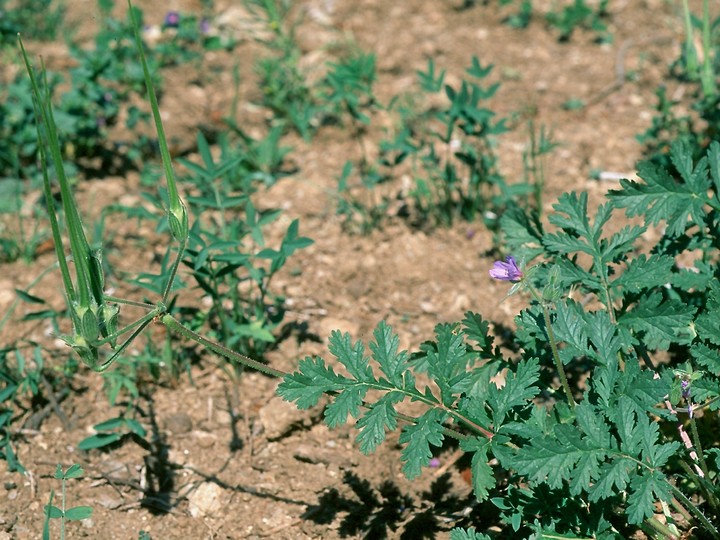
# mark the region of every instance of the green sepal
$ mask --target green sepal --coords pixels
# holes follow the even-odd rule
[[[99,358],[98,350],[97,347],[90,345],[84,337],[80,335],[76,335],[74,336],[61,336],[61,338],[65,343],[71,347],[80,358],[84,364],[93,369],[97,366]]]
[[[87,342],[91,344],[95,343],[97,341],[100,334],[100,327],[98,318],[93,309],[89,308],[84,311],[80,318],[80,327],[79,329],[80,333]]]
[[[114,305],[104,304],[99,308],[100,328],[103,337],[113,336],[118,332],[119,308]],[[116,347],[117,339],[113,338],[109,342],[113,349]]]
[[[187,212],[181,200],[179,204],[175,204],[168,212],[168,226],[173,237],[177,240],[181,242],[185,241],[189,235],[189,228]]]
[[[90,286],[94,300],[99,304],[103,303],[104,281],[104,274],[102,264],[102,249],[96,249],[89,252],[88,262],[90,278]]]

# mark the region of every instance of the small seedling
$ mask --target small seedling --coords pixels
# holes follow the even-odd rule
[[[43,540],[50,540],[51,536],[50,531],[50,523],[52,519],[60,519],[60,539],[65,540],[66,521],[78,521],[90,518],[93,512],[93,508],[89,506],[78,506],[66,508],[67,499],[66,492],[66,484],[68,480],[81,478],[84,472],[81,466],[77,464],[73,464],[65,472],[60,464],[58,464],[54,475],[55,480],[61,480],[61,507],[56,507],[53,503],[55,492],[51,490],[49,502],[44,508],[45,519],[42,536]]]

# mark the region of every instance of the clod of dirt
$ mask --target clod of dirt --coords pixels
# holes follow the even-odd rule
[[[309,419],[308,411],[302,411],[297,409],[294,405],[287,402],[276,395],[264,406],[258,412],[261,424],[262,424],[266,438],[271,441],[280,439]]]
[[[226,503],[223,491],[217,484],[210,482],[204,482],[199,485],[197,489],[188,496],[189,507],[189,511],[192,517],[196,518],[202,516],[211,516],[218,515]]]
[[[294,449],[293,457],[299,461],[317,465],[318,463],[326,465],[334,461],[332,454],[330,451],[324,449],[301,444]]]
[[[355,340],[360,334],[360,325],[358,322],[332,317],[325,317],[317,323],[318,327],[317,334],[323,339],[327,339],[333,330],[338,330],[343,333],[348,332]]]
[[[178,412],[172,414],[165,418],[164,423],[165,429],[176,435],[190,432],[192,430],[193,426],[192,420],[189,415],[183,412]]]
[[[99,505],[109,510],[113,510],[119,508],[123,504],[123,500],[118,497],[114,497],[107,494],[101,494],[95,498],[95,502]]]

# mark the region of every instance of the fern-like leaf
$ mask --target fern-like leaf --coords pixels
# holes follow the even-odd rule
[[[430,446],[440,447],[444,439],[443,430],[443,422],[448,418],[448,414],[441,409],[433,408],[424,413],[415,423],[404,427],[400,437],[400,443],[406,445],[403,449],[401,459],[404,463],[403,471],[407,478],[411,480],[419,476],[423,467],[428,465],[432,456]]]

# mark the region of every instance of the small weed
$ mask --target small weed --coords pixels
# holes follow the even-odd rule
[[[608,8],[609,0],[600,0],[597,7],[593,7],[584,0],[574,0],[574,3],[563,8],[559,11],[552,11],[546,14],[546,20],[551,27],[558,31],[560,41],[569,41],[576,28],[580,28],[592,31],[596,33],[599,41],[604,42],[611,41],[611,37],[607,30],[607,26],[604,22],[608,15]]]
[[[552,139],[552,134],[547,131],[544,126],[540,126],[538,131],[533,120],[528,121],[529,142],[527,147],[523,154],[524,183],[533,187],[533,202],[528,200],[526,204],[528,208],[532,207],[537,211],[539,219],[542,217],[543,207],[543,203],[542,199],[545,183],[545,170],[544,157],[553,151],[559,145]]]
[[[372,108],[376,104],[372,89],[376,78],[376,60],[374,55],[360,52],[352,55],[342,61],[328,64],[329,70],[321,85],[322,99],[329,113],[340,119],[345,115],[349,116],[353,124],[370,124],[370,117],[362,111]]]
[[[55,493],[51,491],[49,502],[44,508],[45,519],[42,536],[42,540],[50,540],[51,536],[50,531],[50,521],[57,518],[60,522],[60,539],[63,540],[65,536],[66,521],[78,521],[90,518],[93,512],[93,508],[88,506],[78,506],[66,508],[67,499],[66,490],[66,485],[68,480],[81,478],[84,472],[81,466],[76,464],[71,465],[67,470],[63,471],[62,465],[58,464],[54,476],[55,479],[61,481],[61,507],[53,505]]]
[[[18,33],[30,40],[45,41],[51,41],[56,39],[59,31],[63,26],[65,7],[63,0],[24,0],[16,3],[11,0],[0,0],[0,47],[15,46]]]
[[[263,98],[263,104],[272,111],[277,121],[286,122],[307,140],[317,126],[317,110],[314,95],[299,64],[301,53],[296,41],[294,31],[295,23],[289,21],[292,4],[289,0],[246,0],[246,4],[250,10],[268,29],[271,37],[260,39],[272,52],[270,56],[257,60],[255,68],[259,77]]]
[[[84,439],[78,443],[78,449],[87,451],[93,449],[104,448],[120,442],[124,439],[129,438],[143,442],[148,433],[139,421],[133,418],[127,418],[123,413],[116,417],[102,422],[92,427],[97,433]]]
[[[504,119],[496,120],[494,112],[482,105],[498,91],[499,84],[483,85],[493,66],[482,66],[477,58],[473,58],[472,64],[466,71],[468,78],[455,87],[444,84],[445,71],[437,72],[433,62],[429,61],[427,71],[418,73],[420,88],[427,93],[444,92],[448,105],[437,111],[418,112],[411,107],[404,106],[401,100],[393,101],[400,115],[400,124],[393,137],[380,142],[380,158],[376,164],[361,163],[357,168],[363,190],[370,192],[396,177],[404,163],[408,162],[412,183],[396,196],[365,194],[366,202],[350,186],[353,165],[346,165],[338,185],[340,201],[338,211],[346,217],[346,224],[359,223],[365,232],[380,223],[385,212],[393,203],[393,199],[402,201],[401,213],[417,226],[447,226],[459,219],[471,221],[481,217],[490,228],[495,227],[498,216],[506,205],[516,198],[529,194],[533,189],[527,184],[508,185],[500,174],[494,149],[496,137],[506,131]]]
[[[645,145],[645,154],[656,163],[667,168],[670,166],[669,153],[671,142],[681,138],[688,144],[694,158],[699,159],[712,141],[717,139],[720,132],[720,91],[717,81],[719,71],[717,60],[720,56],[720,18],[710,21],[709,0],[704,0],[702,18],[698,19],[691,14],[687,2],[683,2],[686,38],[681,55],[671,66],[671,72],[691,87],[690,102],[685,101],[681,103],[670,98],[666,87],[660,87],[656,92],[658,99],[655,116],[650,127],[642,134],[638,136],[638,140]],[[695,38],[700,31],[700,45],[698,51]]]

